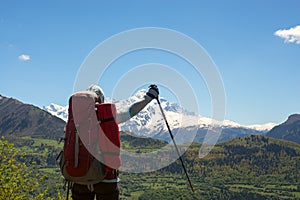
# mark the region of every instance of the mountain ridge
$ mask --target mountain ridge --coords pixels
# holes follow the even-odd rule
[[[67,106],[60,106],[56,104],[52,104],[43,107],[42,112],[38,107],[29,104],[25,104],[18,100],[11,98],[0,96],[1,108],[1,135],[9,135],[13,133],[17,135],[29,134],[33,131],[35,135],[44,134],[49,138],[56,137],[61,137],[63,134],[63,128],[65,125],[65,121],[67,118]],[[196,142],[203,142],[206,137],[210,137],[208,132],[215,133],[221,129],[221,133],[218,142],[248,135],[258,134],[260,135],[266,133],[268,129],[251,128],[244,126],[232,121],[226,120],[222,123],[214,122],[214,120],[210,118],[198,116],[193,113],[187,111],[178,104],[177,103],[169,102],[165,99],[161,97],[161,104],[165,112],[168,121],[174,135],[177,143]],[[136,116],[127,122],[120,125],[120,130],[123,131],[130,132],[139,137],[150,137],[170,142],[170,137],[156,101],[153,101],[148,105]],[[115,102],[119,110],[139,100],[145,95],[145,91],[141,91],[127,100],[119,101],[108,99],[105,100]],[[24,108],[14,111],[17,107],[23,107],[24,104]],[[5,102],[10,102],[10,104],[5,104]],[[13,117],[17,117],[19,119],[13,119]],[[59,120],[56,116],[60,117]]]
[[[290,115],[286,121],[274,127],[267,133],[266,132],[266,136],[270,137],[292,141],[297,143],[300,144],[300,114],[292,114],[294,115]]]
[[[178,143],[191,142],[191,138],[195,138],[196,142],[202,142],[207,132],[211,129],[222,129],[220,140],[221,141],[237,137],[254,134],[264,134],[277,124],[270,123],[259,125],[244,126],[229,120],[225,120],[222,122],[218,122],[210,118],[201,116],[186,110],[182,106],[177,103],[169,102],[165,99],[161,97],[160,100],[169,124],[175,135],[178,132],[188,132],[184,135],[178,136]],[[156,101],[151,101],[141,112],[125,123],[119,125],[120,130],[133,133],[142,136],[157,138],[165,141],[169,141],[169,135],[158,105]],[[129,99],[118,101],[106,98],[106,101],[115,103],[119,111],[138,101],[143,98],[146,92],[145,90],[141,90],[129,98]],[[61,106],[53,103],[48,106],[44,106],[43,109],[66,121],[67,119],[67,110],[68,106]]]
[[[272,129],[276,124],[271,122],[263,124],[243,125],[231,120],[226,120],[226,119],[222,122],[223,126],[238,127],[243,127],[256,130],[259,131],[268,131]],[[68,111],[68,105],[65,106],[59,105],[55,103],[51,103],[51,104],[47,106],[43,106],[42,109],[64,120],[65,121],[67,121]],[[190,116],[195,116],[196,114],[192,112],[186,110],[178,104],[173,102],[167,102],[167,100],[163,98],[160,100],[162,103],[167,105],[163,105],[163,107],[166,113],[171,112],[188,114]],[[125,104],[131,104],[141,99],[145,93],[146,92],[145,90],[141,90],[133,96],[131,97],[127,100],[116,101],[106,97],[106,101],[116,103],[118,107],[122,107],[124,103]],[[214,120],[208,117],[198,116],[201,117],[201,121],[203,124],[208,123],[210,123]],[[156,103],[150,103],[151,107],[155,106],[157,107]]]
[[[25,104],[18,100],[0,95],[0,135],[8,137],[15,136],[23,136],[30,135],[33,137],[42,137],[52,139],[61,137],[63,134],[63,128],[66,123],[62,120],[41,109],[40,108],[30,104]]]

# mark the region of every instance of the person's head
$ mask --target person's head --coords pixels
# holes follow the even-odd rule
[[[98,86],[93,84],[94,85],[89,86],[87,89],[87,91],[91,91],[96,93],[99,99],[100,103],[104,103],[104,98],[105,96],[103,90],[102,91],[101,87]]]

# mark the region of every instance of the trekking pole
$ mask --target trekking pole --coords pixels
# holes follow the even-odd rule
[[[163,116],[165,122],[167,126],[169,133],[174,145],[178,155],[181,162],[181,164],[183,168],[188,181],[191,189],[193,193],[194,191],[194,190],[191,182],[186,169],[183,161],[178,148],[174,139],[174,137],[172,133],[168,123],[165,115],[160,102],[158,96],[156,99],[158,103],[160,110]]]

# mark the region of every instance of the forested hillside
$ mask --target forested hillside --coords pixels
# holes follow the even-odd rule
[[[300,145],[294,143],[261,136],[249,136],[242,138],[233,140],[217,144],[209,155],[202,159],[199,158],[198,153],[201,144],[197,143],[192,144],[183,156],[183,158],[195,189],[195,193],[192,193],[188,185],[180,163],[178,161],[158,171],[138,174],[120,173],[121,183],[121,195],[122,199],[300,199],[300,185],[299,181],[300,173]],[[55,162],[55,157],[62,146],[55,141],[43,139],[37,139],[25,137],[18,140],[18,149],[26,153],[25,157],[20,158],[21,162],[26,162],[28,166],[32,162],[36,163],[35,169],[39,169],[35,173],[40,173],[46,176],[39,186],[38,191],[44,191],[47,187],[48,191],[46,195],[52,198],[58,198],[58,190],[62,193],[63,181],[58,168]],[[145,138],[135,138],[125,133],[122,133],[122,148],[132,151],[145,152],[154,151],[166,145],[166,143]],[[2,166],[5,160],[2,156],[0,163]],[[13,175],[18,172],[9,172]],[[25,143],[31,143],[30,147]]]
[[[193,144],[183,156],[196,191],[194,194],[191,193],[179,162],[176,162],[165,168],[159,171],[151,173],[134,175],[123,175],[123,188],[132,198],[135,194],[141,199],[296,199],[300,198],[300,147],[298,144],[255,135],[246,137],[217,144],[209,155],[201,160],[198,156],[198,151],[201,144]]]

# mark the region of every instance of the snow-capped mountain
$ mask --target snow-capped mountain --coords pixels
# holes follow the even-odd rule
[[[217,133],[222,133],[218,136],[220,141],[252,134],[263,134],[273,128],[277,124],[271,123],[261,125],[243,126],[233,121],[225,120],[222,122],[217,122],[210,118],[200,116],[193,113],[189,112],[176,103],[169,102],[163,98],[159,98],[168,122],[177,142],[179,143],[197,141],[202,142],[206,136],[206,141],[210,137],[214,138]],[[169,141],[170,137],[164,120],[157,101],[152,101],[139,113],[128,121],[119,125],[120,130],[132,133],[136,135],[151,137],[167,141]],[[137,93],[128,99],[119,101],[109,100],[116,104],[118,112],[120,112],[128,110],[128,106],[142,99],[147,91],[143,90]],[[66,121],[67,119],[67,112],[68,106],[60,106],[52,103],[51,105],[43,108],[43,109],[60,118]]]
[[[48,106],[44,106],[42,109],[57,117],[63,119],[61,120],[67,121],[68,115],[68,106],[62,106],[52,103]]]
[[[250,129],[254,129],[260,131],[265,131],[265,132],[269,131],[278,124],[272,123],[265,123],[267,124],[258,125],[260,124],[252,125],[244,126]]]

